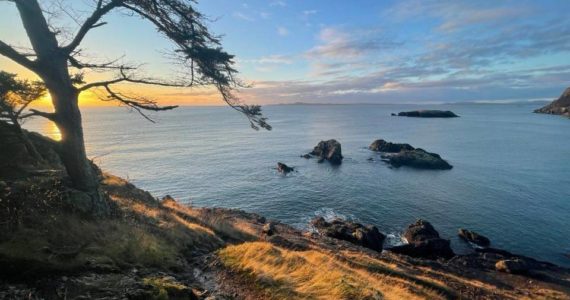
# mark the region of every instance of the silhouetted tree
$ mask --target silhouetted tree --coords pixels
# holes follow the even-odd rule
[[[0,71],[0,121],[11,125],[18,134],[26,148],[27,152],[38,160],[42,159],[32,143],[28,139],[21,127],[21,123],[28,117],[33,116],[34,110],[30,110],[31,113],[26,113],[26,109],[35,101],[45,95],[46,89],[42,82],[36,81],[32,82],[25,80],[20,80],[16,78],[16,74]]]
[[[0,71],[0,120],[9,123],[21,133],[21,124],[25,119],[34,115],[36,110],[32,109],[27,113],[26,109],[35,101],[39,99],[46,94],[46,89],[43,83],[39,81],[35,81],[31,82],[27,80],[20,80],[15,77],[18,75],[2,71]]]
[[[126,95],[116,89],[117,84],[124,83],[153,85],[175,87],[188,87],[200,85],[213,85],[219,92],[223,100],[233,108],[246,115],[254,129],[264,128],[271,129],[262,115],[260,107],[256,105],[245,105],[233,94],[234,90],[242,85],[235,77],[236,71],[233,67],[233,56],[222,49],[220,38],[212,34],[206,26],[204,16],[193,8],[195,1],[189,0],[98,0],[93,2],[92,13],[82,21],[77,21],[80,25],[71,39],[63,43],[60,31],[47,22],[46,14],[51,13],[56,17],[66,12],[64,6],[53,6],[51,12],[42,9],[37,0],[6,0],[15,4],[32,47],[29,52],[23,52],[0,40],[0,54],[10,59],[38,75],[44,83],[51,96],[55,112],[32,111],[31,115],[44,117],[54,122],[61,132],[61,154],[62,160],[76,188],[92,194],[94,213],[104,213],[106,205],[98,193],[98,182],[86,155],[84,143],[81,114],[78,104],[78,96],[83,92],[93,89],[101,90],[102,100],[116,101],[133,109],[148,118],[144,111],[159,111],[172,109],[177,106],[161,106],[151,99]],[[140,18],[149,22],[165,37],[175,45],[173,56],[185,68],[187,75],[180,79],[169,81],[137,77],[132,66],[122,65],[115,61],[96,63],[82,61],[79,48],[85,37],[92,29],[108,24],[101,20],[112,11],[117,11]],[[117,76],[108,80],[83,84],[82,70],[116,70]]]

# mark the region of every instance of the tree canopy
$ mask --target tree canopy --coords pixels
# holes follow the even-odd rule
[[[114,101],[131,108],[150,120],[144,111],[157,111],[174,109],[178,106],[161,106],[156,99],[127,94],[117,86],[122,83],[140,84],[186,88],[201,86],[212,86],[216,88],[222,99],[230,106],[245,115],[254,129],[272,129],[262,114],[260,105],[247,105],[236,96],[236,90],[247,86],[236,77],[237,71],[234,67],[234,55],[228,53],[222,48],[220,36],[212,34],[207,26],[208,18],[193,8],[197,1],[187,0],[92,0],[93,10],[81,20],[74,20],[79,24],[78,28],[63,30],[46,20],[47,26],[37,26],[41,20],[32,20],[26,23],[26,18],[35,18],[33,1],[25,0],[6,0],[17,5],[33,48],[23,52],[0,40],[0,53],[39,75],[43,79],[48,75],[41,62],[56,56],[64,57],[78,93],[96,89],[100,99],[104,101]],[[172,43],[173,48],[169,55],[181,68],[182,76],[165,80],[151,77],[137,77],[138,66],[121,63],[121,59],[102,62],[94,62],[82,57],[82,43],[90,31],[107,24],[103,17],[114,11],[140,18],[151,23],[159,33]],[[107,80],[87,83],[82,82],[84,71],[114,71],[115,75]],[[43,13],[56,15],[69,14],[63,0],[43,1],[53,2],[49,9],[42,8]],[[63,31],[75,31],[71,38],[65,39],[60,37]],[[41,51],[50,45],[54,48],[47,51]]]

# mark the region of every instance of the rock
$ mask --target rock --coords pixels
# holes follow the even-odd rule
[[[343,155],[342,157],[341,144],[337,141],[331,138],[331,140],[319,142],[317,146],[316,145],[310,155],[315,156],[319,158],[319,162],[326,160],[333,164],[338,164],[342,163]]]
[[[460,237],[466,241],[470,242],[482,247],[486,247],[490,246],[490,240],[486,237],[479,234],[475,232],[460,228],[458,232],[459,237]]]
[[[443,258],[448,259],[456,256],[450,246],[450,241],[445,239],[437,238],[423,241],[415,242],[394,247],[387,249],[392,252],[418,258],[434,259]]]
[[[439,234],[431,224],[427,221],[419,219],[414,223],[409,225],[407,229],[404,234],[404,236],[409,243],[416,242],[424,241],[426,240],[440,238]]]
[[[441,156],[435,153],[431,153],[419,148],[409,151],[403,151],[396,153],[391,153],[383,154],[382,157],[386,161],[395,167],[407,166],[415,168],[424,169],[448,170],[454,168],[449,163],[441,158]]]
[[[378,139],[373,142],[369,147],[369,149],[373,151],[380,152],[397,153],[403,151],[407,151],[414,150],[415,148],[408,144],[393,143],[389,142],[386,141],[382,139]]]
[[[310,249],[308,245],[304,242],[301,240],[290,240],[280,235],[274,235],[269,237],[266,241],[280,247],[296,251],[305,251]]]
[[[552,114],[565,116],[570,117],[570,88],[569,86],[558,99],[541,108],[534,111],[536,113]]]
[[[310,159],[312,156],[309,154],[305,154],[303,155],[299,156],[306,159]]]
[[[395,253],[402,254],[414,257],[431,259],[444,258],[449,259],[455,255],[450,246],[450,241],[445,239],[440,238],[439,234],[431,224],[427,221],[420,219],[408,226],[407,230],[405,231],[404,236],[409,243],[388,249],[388,250]]]
[[[328,222],[323,217],[317,217],[311,221],[311,224],[321,235],[346,241],[371,249],[378,251],[382,251],[383,243],[386,237],[384,234],[380,233],[378,229],[374,226],[370,225],[365,226],[359,223],[351,222],[338,219]]]
[[[294,171],[294,168],[290,167],[283,163],[279,162],[277,164],[277,170],[282,173],[285,174],[290,173],[290,172]]]
[[[170,195],[166,195],[161,199],[161,203],[163,204],[171,202],[178,202]]]
[[[268,236],[270,236],[274,234],[275,232],[275,225],[271,222],[269,222],[264,225],[262,229],[262,233]]]
[[[441,158],[441,156],[435,153],[431,153],[419,148],[415,148],[409,144],[401,143],[394,143],[388,142],[382,139],[377,139],[369,147],[370,150],[382,153],[382,160],[388,163],[395,167],[406,166],[423,169],[438,169],[445,170],[453,168],[449,163]]]
[[[414,117],[427,118],[452,118],[457,117],[459,116],[450,111],[434,110],[418,110],[414,111],[402,112],[398,113],[398,116]]]
[[[527,262],[521,259],[509,259],[505,260],[502,260],[498,261],[495,265],[496,270],[498,271],[515,274],[519,274],[528,272],[530,268]]]

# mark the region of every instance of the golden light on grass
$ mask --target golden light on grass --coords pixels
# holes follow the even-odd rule
[[[360,267],[357,260],[356,266],[332,254],[314,250],[300,251],[293,251],[281,248],[265,242],[250,242],[233,246],[229,246],[219,251],[219,257],[227,267],[242,272],[247,277],[256,282],[259,287],[278,299],[298,298],[303,299],[442,299],[446,298],[437,290],[399,276],[391,276],[389,272],[377,272],[366,267]]]

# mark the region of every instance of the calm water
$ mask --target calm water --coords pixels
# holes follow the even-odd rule
[[[156,115],[158,123],[152,124],[121,108],[90,109],[84,112],[85,128],[89,154],[106,170],[126,178],[157,196],[169,194],[182,201],[198,206],[219,206],[244,209],[301,227],[316,215],[338,215],[377,225],[381,231],[396,235],[417,218],[424,218],[432,222],[444,237],[452,239],[453,246],[458,253],[468,251],[468,247],[456,238],[457,228],[463,227],[478,231],[491,239],[494,246],[569,266],[570,260],[562,255],[570,251],[570,119],[530,113],[538,104],[480,105],[465,105],[425,106],[421,108],[451,109],[462,117],[453,119],[423,119],[391,117],[389,113],[419,108],[411,105],[327,105],[271,106],[264,109],[275,130],[268,132],[251,130],[244,117],[225,107],[207,108],[187,107]],[[392,169],[380,161],[372,162],[367,158],[378,156],[365,148],[378,137],[395,142],[405,142],[440,154],[455,167],[449,171],[424,171],[406,168]],[[339,168],[300,158],[300,154],[307,153],[319,140],[334,138],[341,142],[345,161]],[[273,166],[279,161],[298,168],[298,173],[285,176],[277,173]],[[40,121],[33,121],[27,127],[51,134],[54,128]]]

